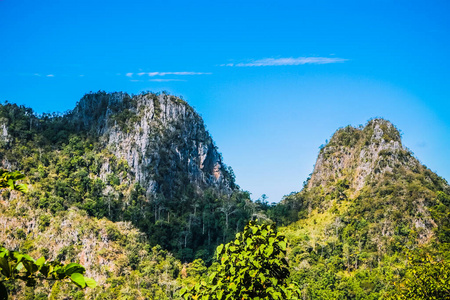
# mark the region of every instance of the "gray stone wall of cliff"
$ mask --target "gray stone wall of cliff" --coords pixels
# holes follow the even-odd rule
[[[101,145],[119,159],[127,161],[132,177],[131,182],[139,182],[150,193],[163,193],[170,197],[170,186],[190,184],[199,189],[211,187],[224,193],[229,193],[234,187],[231,176],[223,163],[222,158],[205,126],[201,117],[183,99],[165,94],[155,94],[151,93],[132,96],[125,93],[103,93],[87,94],[81,99],[70,115],[74,124],[80,128],[98,136]],[[110,172],[109,162],[107,160],[102,167],[101,178],[105,179]]]

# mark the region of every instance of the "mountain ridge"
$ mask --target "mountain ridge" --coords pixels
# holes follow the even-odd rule
[[[342,170],[347,169],[354,169],[352,188],[358,191],[363,187],[369,176],[376,177],[376,174],[387,172],[391,172],[395,163],[409,164],[411,168],[420,163],[408,148],[403,147],[399,130],[390,122],[381,118],[376,118],[370,120],[365,127],[356,127],[348,126],[337,130],[333,135],[329,142],[321,148],[311,178],[308,182],[308,188],[326,183],[322,180],[331,178],[334,176],[322,170],[328,168],[337,171],[336,177],[343,177]],[[391,156],[388,160],[377,165],[380,156]],[[320,182],[316,178],[322,179]],[[354,165],[349,166],[350,162]],[[350,153],[351,148],[353,152]]]
[[[104,298],[175,299],[181,286],[203,280],[215,269],[212,256],[217,245],[229,241],[250,219],[259,218],[266,222],[276,222],[289,241],[288,256],[291,266],[292,279],[302,285],[302,299],[378,299],[391,289],[391,280],[401,278],[405,263],[403,251],[431,246],[445,254],[444,246],[450,241],[450,189],[447,182],[421,164],[402,143],[400,134],[393,124],[383,119],[371,119],[365,127],[356,128],[349,126],[337,130],[327,144],[321,148],[313,172],[301,191],[285,197],[280,204],[270,206],[264,200],[252,202],[249,193],[238,188],[231,168],[226,167],[201,118],[184,100],[165,94],[144,93],[132,96],[122,93],[99,93],[85,95],[73,110],[64,115],[35,115],[31,109],[7,103],[0,106],[0,159],[4,167],[18,169],[27,174],[31,193],[24,195],[2,191],[0,202],[0,223],[4,225],[0,234],[6,246],[37,256],[69,262],[75,259],[87,267],[87,275],[97,280],[102,287],[86,293],[89,298]],[[75,298],[83,295],[72,289],[55,285],[46,285],[35,291],[34,297],[58,299],[69,292]],[[13,292],[25,299],[26,287],[21,287]]]
[[[356,128],[349,126],[337,130],[327,144],[321,147],[313,172],[301,191],[284,197],[281,203],[268,209],[268,215],[280,225],[285,225],[279,230],[286,235],[290,243],[289,255],[295,280],[303,283],[303,299],[381,299],[393,290],[393,281],[399,281],[405,275],[406,253],[422,249],[438,260],[450,259],[448,244],[450,240],[450,187],[446,181],[420,163],[408,149],[402,145],[400,133],[391,122],[381,119],[372,119],[363,127]]]
[[[49,114],[38,116],[31,109],[7,103],[0,107],[0,122],[6,130],[0,151],[0,159],[3,167],[16,169],[30,175],[31,191],[26,197],[39,208],[55,213],[75,206],[98,218],[106,217],[113,221],[129,221],[146,233],[152,245],[159,245],[171,251],[184,260],[193,260],[198,249],[203,251],[202,257],[206,259],[218,244],[232,237],[238,228],[243,227],[249,218],[244,202],[250,201],[248,193],[240,190],[235,181],[232,169],[226,166],[201,117],[182,99],[163,93],[145,93],[131,96],[125,93],[113,93],[100,92],[85,95],[77,104],[73,110],[63,115]]]

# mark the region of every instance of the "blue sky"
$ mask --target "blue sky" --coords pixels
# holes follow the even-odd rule
[[[184,97],[202,116],[227,164],[232,166],[241,187],[251,192],[255,200],[265,192],[271,201],[279,201],[283,195],[300,190],[303,182],[312,171],[319,148],[340,126],[365,124],[371,117],[383,117],[393,122],[403,133],[404,142],[424,164],[448,180],[450,176],[450,162],[448,152],[450,145],[450,65],[448,56],[450,52],[450,1],[249,1],[74,1],[62,0],[44,1],[0,0],[0,101],[8,100],[31,107],[38,112],[66,111],[73,108],[76,102],[87,92],[100,90],[136,93],[146,90],[155,92],[165,90]]]

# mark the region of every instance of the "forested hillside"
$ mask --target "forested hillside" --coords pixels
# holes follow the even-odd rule
[[[374,118],[365,126],[340,128],[320,150],[312,175],[305,181],[301,191],[284,197],[280,203],[269,205],[264,199],[252,202],[249,193],[241,190],[235,181],[232,169],[226,166],[200,116],[182,99],[166,94],[145,93],[138,95],[99,92],[85,95],[73,110],[63,114],[35,114],[32,109],[10,103],[0,104],[0,159],[2,168],[24,172],[29,189],[27,195],[3,189],[0,201],[0,246],[66,263],[75,261],[86,267],[86,276],[94,278],[99,286],[83,291],[63,283],[45,282],[33,288],[18,284],[7,283],[10,294],[19,299],[179,299],[181,290],[189,300],[196,293],[209,295],[208,279],[213,277],[215,299],[223,299],[225,290],[241,295],[270,295],[270,291],[261,291],[254,287],[270,285],[274,293],[299,294],[301,299],[386,299],[400,290],[416,268],[432,266],[436,275],[450,262],[450,188],[447,182],[420,163],[402,143],[400,133],[389,121]],[[275,265],[282,263],[283,276],[273,277],[254,261],[266,259]],[[218,251],[224,258],[213,255],[217,246],[233,240],[250,219],[257,219],[264,225],[246,226],[246,234],[238,234],[236,240]],[[241,279],[250,284],[250,288],[238,286]],[[241,262],[244,258],[252,263],[252,269]],[[261,282],[257,281],[250,274],[261,276]],[[242,278],[233,277],[238,268]],[[285,287],[277,286],[278,279]]]
[[[446,181],[421,164],[408,149],[402,145],[399,131],[388,121],[381,119],[373,119],[364,127],[355,128],[350,126],[338,130],[326,145],[321,148],[314,170],[301,192],[286,196],[280,204],[269,209],[268,213],[278,224],[289,225],[279,230],[286,234],[291,245],[289,253],[295,280],[302,284],[305,299],[378,299],[394,288],[393,282],[404,277],[407,255],[419,249],[430,253],[437,260],[450,258],[449,246],[450,238],[450,188]]]
[[[198,114],[182,99],[165,94],[146,93],[133,96],[122,93],[99,93],[85,95],[73,110],[63,114],[36,114],[29,108],[9,103],[0,106],[0,159],[2,167],[11,170],[19,170],[26,175],[30,193],[19,195],[6,190],[2,192],[0,219],[3,225],[0,233],[3,246],[8,248],[63,261],[78,260],[87,267],[87,273],[98,281],[103,287],[108,286],[106,295],[115,295],[122,289],[133,295],[133,288],[142,289],[142,299],[147,299],[146,292],[167,294],[170,299],[181,284],[174,284],[180,273],[182,262],[190,262],[197,258],[210,263],[216,246],[231,239],[249,220],[251,212],[249,194],[240,190],[234,180],[233,171],[222,162],[222,158]]]

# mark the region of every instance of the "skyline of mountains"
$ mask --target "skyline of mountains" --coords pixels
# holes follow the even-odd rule
[[[313,172],[300,192],[288,194],[279,204],[269,204],[265,199],[251,200],[249,193],[238,186],[231,168],[226,166],[200,116],[182,99],[164,93],[133,95],[100,92],[84,96],[72,112],[62,115],[35,115],[31,109],[9,103],[0,106],[0,158],[3,167],[20,170],[27,175],[26,183],[30,185],[30,192],[25,195],[2,192],[0,204],[0,220],[5,226],[0,233],[4,246],[38,256],[65,261],[80,261],[87,269],[87,274],[102,286],[86,293],[87,297],[123,297],[139,293],[141,298],[176,299],[177,290],[205,277],[214,270],[214,252],[217,245],[230,241],[251,218],[276,223],[289,242],[288,255],[291,266],[292,280],[299,282],[305,299],[323,299],[331,289],[334,299],[376,299],[391,289],[392,280],[400,280],[405,269],[404,249],[427,248],[438,258],[450,256],[445,247],[450,241],[450,188],[447,181],[422,165],[402,143],[399,130],[385,119],[372,119],[364,126],[339,128],[320,150]],[[34,292],[57,297],[69,293],[77,294],[76,288],[45,285]],[[24,295],[24,287],[16,289],[17,295]]]

